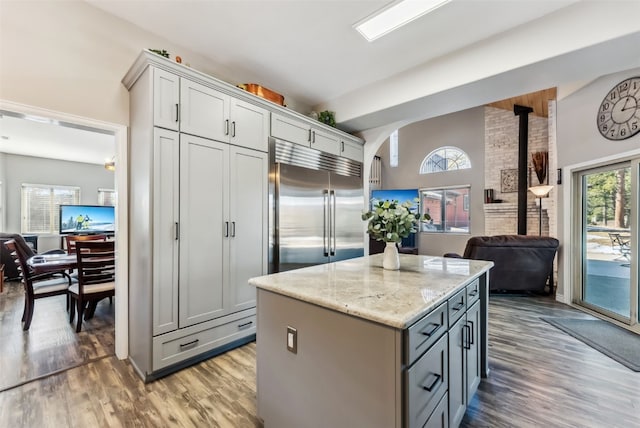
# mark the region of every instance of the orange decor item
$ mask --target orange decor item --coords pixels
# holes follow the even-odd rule
[[[284,107],[284,96],[273,91],[260,85],[252,83],[246,84],[239,84],[238,87],[256,95],[263,98],[280,105]]]

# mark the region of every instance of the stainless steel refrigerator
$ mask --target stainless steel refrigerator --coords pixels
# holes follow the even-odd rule
[[[281,140],[271,139],[270,144],[271,173],[270,188],[270,273],[280,272],[303,267],[358,257],[364,255],[364,227],[361,218],[364,202],[361,163]]]

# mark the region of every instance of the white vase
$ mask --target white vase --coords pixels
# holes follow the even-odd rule
[[[399,270],[400,266],[398,251],[397,247],[395,242],[386,242],[386,246],[384,250],[383,257],[383,268],[387,270]]]

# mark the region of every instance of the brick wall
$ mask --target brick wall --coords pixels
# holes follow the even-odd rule
[[[485,204],[485,235],[517,234],[517,192],[503,192],[501,179],[503,170],[518,170],[518,148],[519,118],[511,111],[485,106],[485,189],[494,189],[494,198],[504,202],[497,204]],[[529,114],[528,155],[528,180],[527,187],[540,184],[532,166],[531,153],[541,151],[549,151],[549,172],[544,184],[555,184],[555,113],[555,109],[549,108],[550,118],[544,118]],[[542,235],[553,235],[556,229],[555,208],[555,194],[552,189],[550,197],[542,199]],[[538,235],[539,227],[539,210],[536,198],[527,191],[527,235]],[[550,128],[552,137],[549,133]]]

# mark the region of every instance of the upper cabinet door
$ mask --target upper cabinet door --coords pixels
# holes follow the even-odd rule
[[[271,135],[293,143],[304,145],[310,148],[311,133],[311,129],[309,125],[303,122],[287,117],[272,113],[271,124]]]
[[[153,68],[153,75],[154,92],[153,101],[153,105],[154,125],[159,127],[177,131],[179,127],[178,115],[180,86],[179,77],[166,71]]]
[[[363,162],[364,155],[363,154],[364,150],[363,145],[355,142],[349,141],[342,141],[340,148],[340,155],[347,158],[360,162]]]
[[[229,142],[229,129],[230,125],[228,120],[230,97],[224,94],[206,86],[185,79],[181,79],[180,99],[181,103],[180,131],[191,135],[225,142]]]
[[[269,112],[262,108],[246,102],[231,98],[231,109],[230,142],[235,145],[264,152],[268,152],[269,120]]]
[[[336,155],[340,155],[340,142],[339,138],[331,134],[322,131],[317,129],[312,129],[311,144],[311,148],[312,148],[328,153]]]

